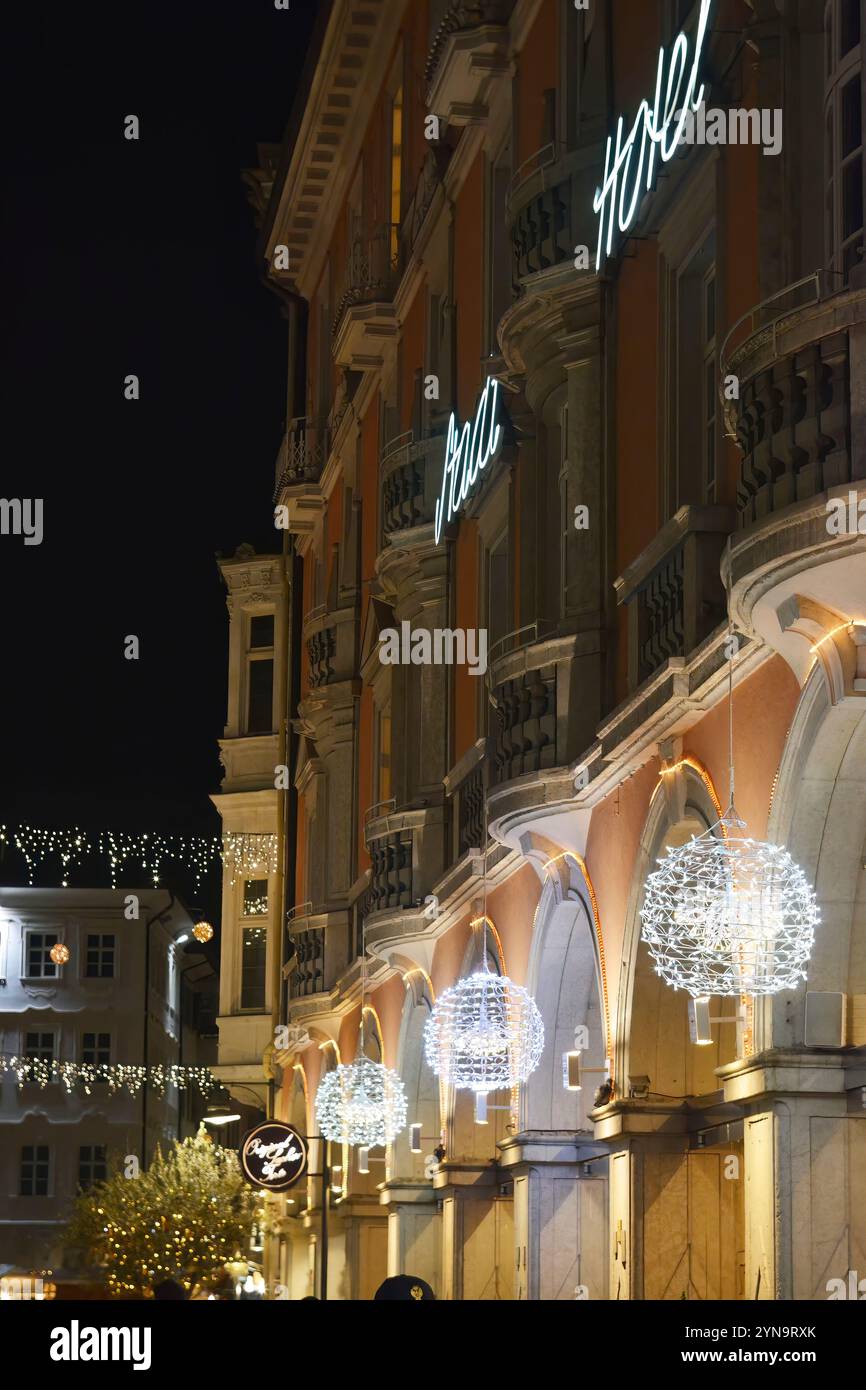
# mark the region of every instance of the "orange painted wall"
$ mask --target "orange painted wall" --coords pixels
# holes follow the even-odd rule
[[[326,508],[329,554],[322,558],[327,568],[327,575],[325,591],[326,599],[331,591],[331,585],[334,580],[333,567],[338,558],[335,554],[334,546],[341,546],[342,535],[344,500],[344,488],[342,475],[333,489]]]
[[[457,311],[457,404],[462,420],[470,418],[474,412],[481,383],[483,343],[483,297],[484,155],[479,154],[459,195],[455,210],[455,239],[457,250],[454,276]]]
[[[616,528],[617,571],[618,575],[649,544],[660,524],[659,489],[656,442],[658,366],[658,253],[655,243],[633,241],[634,257],[623,260],[617,286],[617,338],[616,389],[618,405],[616,428],[617,523]],[[617,698],[625,698],[627,681],[627,613],[622,606],[618,611]]]
[[[370,583],[375,575],[378,530],[379,414],[379,393],[377,392],[364,417],[361,428],[361,494],[362,500],[361,561],[362,597],[361,626],[364,622],[369,601]]]
[[[550,136],[545,129],[545,110],[544,91],[557,87],[558,41],[557,4],[544,2],[541,7],[519,56],[516,84],[516,137],[517,155],[514,169],[549,143]]]
[[[363,820],[364,814],[374,801],[373,752],[373,736],[375,709],[372,690],[366,685],[361,693],[359,721],[358,780],[358,832],[357,851],[359,874],[370,866],[370,858],[365,844]]]
[[[378,989],[374,993],[370,1001],[378,1016],[381,1028],[384,1064],[392,1069],[396,1067],[400,1029],[406,995],[406,987],[401,976],[394,976]]]
[[[338,1038],[341,1059],[342,1063],[347,1064],[354,1060],[358,1053],[359,1030],[361,1015],[361,1008],[358,1004],[342,1018]]]
[[[494,924],[502,946],[506,973],[517,984],[525,984],[528,967],[533,923],[542,887],[539,877],[531,865],[525,864],[519,871],[487,896],[487,913]]]
[[[759,838],[766,834],[772,788],[799,697],[799,686],[787,663],[779,656],[774,656],[734,692],[734,752],[737,810],[747,824],[749,834]],[[684,739],[684,752],[692,753],[705,765],[713,780],[722,806],[726,807],[728,799],[728,705],[726,700],[712,711]]]
[[[479,547],[476,521],[464,517],[460,522],[458,534],[452,550],[456,592],[455,613],[455,627],[465,629],[476,627],[479,614]],[[453,667],[454,711],[452,765],[467,751],[477,737],[479,687],[484,678],[470,675],[468,666]]]
[[[635,861],[651,798],[658,785],[659,762],[654,758],[593,811],[585,854],[586,865],[597,898],[599,918],[604,945],[608,1000],[612,1037],[616,1029],[616,1004],[628,903],[633,881]]]
[[[470,940],[469,913],[466,917],[446,933],[437,943],[431,969],[431,978],[434,990],[437,997],[461,976],[463,959]]]
[[[429,44],[429,0],[412,0],[407,9],[404,26],[407,58],[408,82],[404,82],[406,152],[404,166],[406,182],[410,190],[414,187],[429,148],[424,132],[424,122],[429,112],[424,96],[425,88],[423,76]]]
[[[419,369],[423,370],[425,358],[425,340],[427,324],[427,295],[420,290],[416,295],[406,317],[403,329],[401,345],[402,383],[401,416],[401,429],[404,431],[410,429],[416,392],[415,383],[415,372]]]
[[[616,0],[616,11],[613,34],[614,107],[617,114],[633,117],[643,98],[653,101],[658,53],[663,37],[661,25],[662,5],[644,0]]]

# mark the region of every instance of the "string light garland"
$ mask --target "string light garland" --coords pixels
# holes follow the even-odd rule
[[[29,884],[33,885],[37,871],[50,861],[60,862],[62,887],[68,887],[70,871],[94,856],[103,860],[107,866],[112,887],[116,889],[119,873],[138,867],[158,886],[164,863],[179,863],[193,875],[196,886],[222,862],[232,884],[256,872],[270,876],[277,871],[278,848],[276,833],[227,832],[221,837],[215,836],[145,832],[141,833],[107,830],[89,833],[78,827],[55,829],[20,824],[16,826],[0,825],[0,845],[9,845],[20,852],[27,866]]]
[[[8,1057],[0,1054],[0,1073],[11,1072],[16,1075],[19,1091],[26,1084],[36,1084],[42,1089],[52,1083],[62,1083],[69,1094],[80,1084],[89,1096],[94,1086],[106,1082],[110,1095],[123,1089],[135,1097],[146,1083],[162,1097],[170,1085],[182,1092],[195,1086],[204,1099],[218,1083],[207,1067],[176,1064],[154,1064],[147,1066],[135,1064],[94,1064],[16,1055]]]
[[[641,916],[643,941],[648,946],[656,971],[673,989],[684,989],[696,998],[707,996],[765,996],[796,988],[806,975],[820,915],[814,890],[785,847],[744,836],[745,824],[734,809],[733,666],[738,643],[731,624],[728,639],[729,809],[703,834],[668,852],[647,880]],[[731,558],[728,544],[728,607],[730,612]]]

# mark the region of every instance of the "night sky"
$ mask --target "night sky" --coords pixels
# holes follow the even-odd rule
[[[255,225],[240,171],[256,163],[256,141],[280,142],[289,116],[315,13],[315,0],[292,0],[288,14],[266,0],[208,3],[151,0],[133,5],[29,5],[3,21],[2,380],[0,496],[44,498],[44,541],[27,548],[20,537],[0,536],[2,610],[0,821],[102,829],[217,832],[220,823],[207,798],[220,784],[216,745],[225,720],[227,614],[215,557],[248,540],[259,549],[277,549],[269,504],[284,415],[285,328],[276,299],[261,284]],[[124,401],[123,382],[129,372],[141,377],[141,400]],[[24,881],[16,856],[6,855],[0,882]],[[140,636],[141,660],[124,660],[124,636]],[[141,140],[124,140],[124,116],[140,117]]]

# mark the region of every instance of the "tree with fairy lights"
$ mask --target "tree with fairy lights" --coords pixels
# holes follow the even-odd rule
[[[149,1169],[135,1177],[126,1177],[122,1169],[78,1195],[66,1235],[66,1247],[84,1256],[88,1264],[102,1268],[112,1298],[146,1298],[160,1281],[173,1277],[189,1290],[195,1285],[217,1284],[224,1277],[224,1265],[249,1248],[254,1223],[262,1218],[259,1199],[243,1178],[235,1152],[216,1146],[202,1128],[196,1136],[174,1144],[165,1156],[158,1147]]]

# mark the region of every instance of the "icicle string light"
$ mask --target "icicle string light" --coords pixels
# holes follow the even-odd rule
[[[97,1083],[107,1083],[110,1095],[124,1088],[132,1097],[139,1093],[143,1085],[149,1084],[161,1097],[170,1085],[182,1092],[196,1086],[204,1099],[218,1083],[207,1067],[173,1064],[154,1064],[147,1066],[135,1064],[92,1064],[16,1055],[8,1057],[0,1054],[0,1073],[11,1072],[16,1075],[19,1091],[26,1084],[36,1084],[42,1089],[52,1083],[62,1083],[69,1094],[79,1084],[89,1096]]]
[[[59,862],[62,871],[61,886],[68,887],[70,868],[81,868],[87,859],[96,856],[106,863],[113,889],[121,872],[139,868],[158,886],[163,865],[169,861],[181,864],[192,873],[197,886],[222,861],[233,885],[241,878],[257,873],[268,877],[277,870],[277,836],[273,834],[230,832],[221,837],[147,832],[141,833],[107,830],[89,833],[76,826],[64,829],[51,829],[22,824],[15,826],[0,825],[0,845],[8,845],[18,850],[27,864],[28,882],[33,885],[38,870],[49,861]]]

